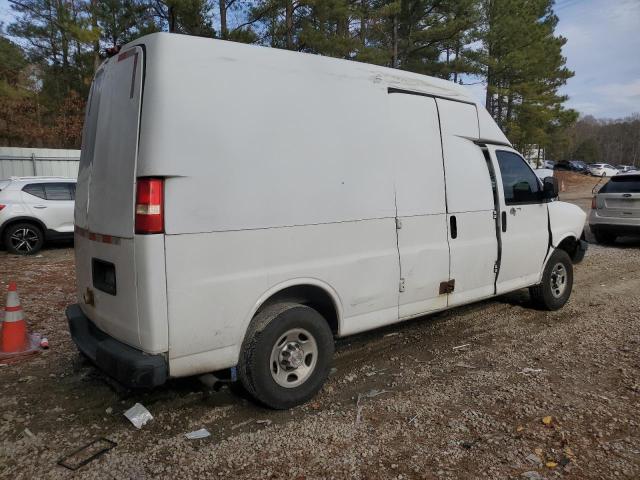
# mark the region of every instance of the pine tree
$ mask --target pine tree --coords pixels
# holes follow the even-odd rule
[[[483,0],[483,10],[484,22],[482,36],[483,46],[479,60],[487,83],[486,108],[516,146],[525,151],[530,144],[547,145],[555,129],[561,128],[575,121],[577,115],[574,111],[565,109],[561,106],[568,97],[559,94],[558,90],[574,74],[564,66],[566,61],[560,50],[567,40],[554,34],[558,20],[552,11],[553,0]]]

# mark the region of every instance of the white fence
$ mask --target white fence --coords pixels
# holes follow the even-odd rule
[[[77,178],[81,150],[26,148],[0,147],[0,179],[6,179],[13,176],[56,176],[73,178]]]

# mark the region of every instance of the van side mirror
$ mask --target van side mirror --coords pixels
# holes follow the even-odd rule
[[[543,197],[545,200],[549,200],[557,198],[559,193],[558,182],[555,177],[547,177],[543,179]]]

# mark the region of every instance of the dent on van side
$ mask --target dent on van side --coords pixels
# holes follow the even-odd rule
[[[170,34],[152,34],[126,46],[101,66],[92,85],[86,116],[75,209],[78,303],[66,309],[72,336],[79,349],[103,371],[130,387],[160,386],[168,378],[229,370],[257,401],[274,408],[287,408],[307,401],[322,387],[331,366],[334,337],[349,335],[519,289],[529,287],[534,305],[548,309],[562,308],[572,291],[573,261],[584,255],[583,212],[557,200],[557,185],[551,178],[541,182],[486,112],[463,87],[440,79],[354,62],[221,41]]]

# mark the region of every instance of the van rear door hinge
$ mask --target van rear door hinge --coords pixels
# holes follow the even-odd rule
[[[499,262],[496,261],[494,264],[494,266],[493,270],[495,274],[497,274],[499,270]]]
[[[399,292],[404,292],[405,290],[405,280],[404,278],[400,278],[399,287]]]
[[[398,230],[402,228],[402,220],[399,218],[397,216],[395,220],[396,224],[396,229],[398,229]]]
[[[496,220],[498,217],[498,212],[495,210],[494,209],[492,215],[494,220]]]
[[[451,279],[451,280],[443,282],[440,283],[439,292],[440,295],[453,293],[455,288],[455,279]]]

